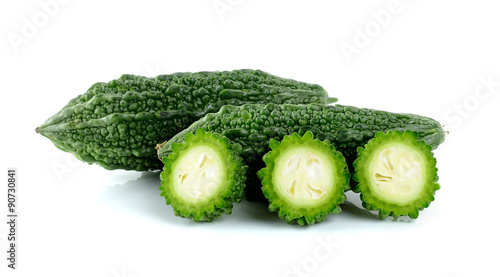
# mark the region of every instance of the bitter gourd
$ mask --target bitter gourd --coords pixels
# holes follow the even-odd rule
[[[417,132],[418,138],[435,148],[444,141],[444,132],[440,124],[432,118],[410,114],[401,114],[349,106],[312,104],[304,105],[246,104],[241,106],[234,106],[228,105],[221,108],[219,112],[207,114],[207,115],[159,146],[158,155],[160,159],[171,152],[172,143],[184,141],[187,133],[193,133],[199,128],[226,136],[231,140],[240,144],[243,148],[242,156],[249,167],[247,181],[246,197],[250,200],[264,200],[260,187],[260,183],[255,172],[264,167],[262,156],[269,151],[269,139],[281,140],[285,135],[289,135],[296,131],[301,136],[307,131],[311,131],[315,137],[321,140],[328,139],[344,156],[350,167],[357,156],[357,147],[364,146],[378,131],[400,130],[398,131],[411,130]]]
[[[184,143],[176,143],[172,145],[173,152],[162,160],[165,165],[161,176],[161,195],[165,197],[166,203],[172,206],[176,215],[187,218],[191,218],[196,221],[205,221],[209,222],[225,213],[230,214],[234,203],[242,201],[244,189],[246,172],[247,167],[240,156],[241,148],[239,144],[231,143],[227,138],[208,133],[201,128],[196,131],[195,135],[188,133]]]
[[[345,191],[349,186],[350,175],[343,155],[339,152],[327,141],[321,141],[313,138],[313,134],[308,130],[302,138],[296,133],[284,137],[281,143],[271,138],[269,145],[272,150],[264,155],[263,160],[267,166],[256,173],[262,181],[262,190],[264,195],[269,202],[269,210],[275,212],[288,223],[296,223],[300,225],[310,225],[322,221],[331,213],[341,213],[340,205],[346,200]]]
[[[217,112],[224,104],[241,105],[247,103],[273,103],[286,104],[326,103],[334,101],[321,86],[283,78],[258,70],[241,69],[243,70],[187,73],[177,73],[169,75],[162,75],[152,78],[130,75],[124,75],[107,83],[96,83],[85,93],[73,99],[57,113],[35,130],[50,139],[56,147],[73,154],[80,160],[90,163],[95,163],[107,169],[121,169],[142,171],[160,169],[162,165],[156,157],[155,145],[171,137],[208,113]]]
[[[435,191],[439,189],[436,161],[432,152],[432,147],[421,140],[417,140],[418,134],[410,131],[390,131],[386,133],[380,132],[363,147],[358,148],[359,156],[353,164],[355,172],[352,179],[357,182],[352,191],[359,192],[364,207],[370,210],[377,210],[381,219],[391,216],[395,218],[402,216],[408,216],[412,218],[417,218],[420,211],[427,207],[434,199]]]

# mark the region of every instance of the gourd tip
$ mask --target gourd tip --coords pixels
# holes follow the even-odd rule
[[[332,97],[328,97],[327,101],[327,105],[328,104],[334,103],[338,101],[338,98]]]

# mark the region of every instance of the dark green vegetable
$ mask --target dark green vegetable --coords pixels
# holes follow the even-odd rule
[[[215,134],[207,133],[201,128],[194,134],[188,133],[184,143],[176,143],[172,145],[173,152],[168,156],[163,157],[164,169],[161,175],[161,195],[165,197],[166,203],[172,206],[176,215],[187,218],[191,218],[195,221],[205,221],[210,222],[223,214],[230,214],[234,203],[241,201],[243,197],[247,167],[240,156],[241,146]]]
[[[339,152],[326,140],[322,141],[313,138],[313,134],[308,130],[302,138],[296,133],[285,136],[281,142],[271,139],[269,145],[272,150],[264,155],[263,160],[265,161],[266,167],[257,172],[258,176],[262,181],[262,190],[264,195],[269,202],[269,210],[275,212],[288,223],[296,223],[300,225],[310,225],[325,220],[330,213],[337,214],[341,212],[340,204],[344,203],[346,197],[344,192],[349,186],[350,175],[343,155]]]
[[[363,147],[358,148],[359,157],[354,162],[355,173],[352,179],[357,182],[352,191],[359,192],[364,207],[370,210],[377,210],[381,219],[391,216],[395,218],[402,216],[408,216],[414,219],[418,217],[420,211],[427,207],[434,199],[434,194],[439,188],[436,161],[432,152],[432,147],[421,140],[417,140],[417,133],[409,131],[402,132],[398,131],[390,131],[385,134],[380,132]]]
[[[246,195],[249,200],[265,200],[260,189],[260,183],[256,175],[256,171],[264,167],[262,156],[269,151],[269,139],[281,140],[284,136],[296,132],[301,135],[310,130],[319,140],[328,139],[344,156],[349,166],[357,157],[357,148],[365,145],[378,131],[400,130],[398,131],[411,130],[417,132],[418,138],[435,148],[444,141],[445,134],[440,124],[436,121],[427,117],[409,114],[402,114],[338,105],[325,105],[315,104],[303,105],[247,104],[240,106],[225,106],[217,113],[209,114],[175,136],[159,147],[158,155],[160,159],[171,152],[172,143],[184,141],[187,134],[195,132],[199,128],[226,136],[243,147],[242,155],[247,165],[249,165]]]
[[[156,158],[155,145],[173,136],[206,114],[216,112],[225,104],[240,105],[247,103],[288,103],[297,104],[334,102],[335,98],[329,98],[327,92],[320,86],[283,78],[258,70],[238,70],[217,72],[177,73],[169,75],[162,75],[152,78],[130,75],[124,75],[107,83],[96,83],[85,93],[73,99],[61,110],[35,130],[48,138],[60,149],[74,154],[77,158],[90,164],[95,163],[107,169],[122,169],[139,171],[161,169],[163,165]]]

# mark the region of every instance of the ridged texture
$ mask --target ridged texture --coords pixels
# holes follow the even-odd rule
[[[424,140],[418,140],[418,135],[416,132],[406,131],[404,133],[399,131],[390,131],[385,134],[384,132],[379,132],[363,147],[358,148],[359,157],[355,161],[353,165],[355,172],[353,179],[356,183],[352,190],[361,193],[360,196],[363,205],[366,209],[379,211],[379,218],[384,219],[389,216],[396,218],[403,216],[408,216],[414,219],[418,217],[420,211],[429,206],[434,199],[434,194],[441,186],[437,183],[438,177],[436,165],[436,160],[433,154],[431,145],[426,144]],[[372,177],[367,173],[368,166],[367,165],[373,157],[371,153],[381,146],[392,142],[403,142],[419,152],[425,157],[426,164],[423,166],[426,178],[423,189],[418,198],[411,203],[406,205],[388,202],[374,194],[371,190],[368,183]]]
[[[344,191],[348,189],[350,176],[345,159],[341,153],[337,151],[328,141],[321,141],[314,138],[312,133],[308,131],[301,138],[296,132],[289,136],[285,136],[281,142],[271,139],[269,145],[272,150],[264,155],[263,160],[267,166],[256,173],[262,181],[262,190],[264,195],[269,202],[269,210],[273,212],[277,212],[280,218],[290,224],[295,223],[301,225],[312,225],[318,222],[324,221],[329,214],[337,214],[341,212],[340,204],[344,203],[346,199]],[[323,161],[323,163],[332,165],[330,173],[334,176],[332,187],[333,189],[327,192],[323,199],[317,202],[315,206],[302,207],[293,201],[292,197],[281,197],[276,188],[275,180],[273,180],[273,173],[277,170],[276,160],[284,152],[298,148],[312,148],[328,156],[329,161]]]
[[[240,156],[241,150],[241,146],[230,142],[227,138],[206,132],[202,129],[198,129],[195,135],[190,133],[185,138],[185,143],[176,143],[171,146],[173,151],[170,155],[163,158],[164,168],[160,176],[161,180],[161,184],[160,188],[161,194],[166,200],[166,205],[171,205],[176,216],[190,218],[196,221],[201,221],[210,222],[224,214],[231,214],[233,203],[240,202],[243,198],[247,167]],[[195,204],[191,203],[187,203],[177,196],[174,192],[172,179],[176,177],[172,175],[176,165],[175,162],[187,151],[191,148],[198,145],[208,146],[217,152],[223,159],[224,170],[226,178],[219,186],[217,193],[209,199],[205,199]]]
[[[163,166],[156,158],[155,145],[171,137],[208,113],[217,112],[224,104],[241,105],[247,103],[271,103],[286,104],[326,103],[334,101],[321,86],[275,76],[259,70],[241,69],[243,70],[188,73],[177,73],[169,75],[162,75],[152,78],[130,75],[124,75],[107,83],[96,83],[85,93],[73,99],[57,113],[35,130],[51,140],[59,149],[72,153],[81,160],[90,163],[95,163],[107,169],[121,169],[142,171],[159,169]]]
[[[427,117],[410,114],[401,114],[349,106],[312,104],[306,105],[246,104],[241,106],[225,106],[217,113],[208,114],[169,140],[159,149],[158,154],[160,158],[171,153],[171,143],[184,141],[186,134],[195,132],[199,128],[226,136],[233,141],[242,145],[243,149],[242,155],[249,167],[249,172],[246,195],[249,200],[265,200],[260,189],[260,184],[256,175],[256,171],[264,167],[262,156],[269,151],[269,139],[281,140],[285,136],[296,132],[301,135],[310,130],[319,140],[328,139],[344,156],[350,167],[357,156],[357,148],[365,145],[378,131],[400,130],[398,131],[411,130],[417,132],[418,138],[435,148],[444,141],[445,134],[439,122]]]

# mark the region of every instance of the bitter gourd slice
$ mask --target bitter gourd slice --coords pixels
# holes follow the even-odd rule
[[[285,135],[289,135],[296,131],[301,136],[307,131],[311,131],[315,137],[321,140],[328,139],[344,156],[352,172],[351,164],[357,157],[357,147],[364,146],[378,131],[400,130],[398,131],[411,130],[417,132],[419,138],[436,149],[444,140],[445,134],[439,122],[429,117],[410,114],[403,114],[348,106],[312,104],[304,105],[247,104],[240,106],[225,106],[217,113],[211,113],[207,115],[159,146],[158,156],[161,158],[171,152],[171,143],[184,141],[186,134],[195,132],[199,128],[226,136],[232,141],[241,144],[243,148],[242,156],[249,167],[246,190],[246,197],[250,200],[264,200],[260,185],[255,175],[257,170],[264,167],[262,156],[269,151],[269,139],[281,140]]]
[[[357,182],[352,191],[359,192],[364,207],[370,210],[378,210],[381,219],[391,216],[395,218],[402,216],[408,216],[414,219],[418,217],[420,211],[428,207],[433,200],[435,192],[439,189],[436,160],[432,152],[432,147],[423,141],[418,139],[418,133],[409,131],[390,131],[386,133],[380,132],[363,147],[358,148],[359,157],[355,160],[353,180]]]
[[[223,214],[231,214],[233,203],[241,201],[243,197],[247,166],[243,162],[240,156],[242,146],[230,142],[227,138],[206,132],[200,128],[193,134],[188,134],[184,143],[176,143],[172,145],[173,153],[163,158],[164,168],[160,176],[161,180],[161,195],[165,197],[167,204],[173,207],[175,215],[187,218],[191,218],[195,221],[205,221],[210,222]]]
[[[346,200],[345,191],[349,186],[350,175],[343,155],[339,152],[327,141],[321,141],[313,138],[313,134],[309,130],[302,138],[296,133],[284,137],[281,143],[271,138],[269,145],[272,150],[263,156],[266,167],[257,172],[262,182],[262,190],[269,203],[269,210],[275,212],[288,223],[296,223],[300,225],[310,225],[324,220],[331,213],[341,213],[340,205]]]
[[[241,69],[243,70],[185,73],[177,73],[150,78],[132,75],[124,75],[107,83],[96,83],[85,93],[73,99],[57,113],[35,130],[50,139],[57,148],[71,153],[79,159],[88,163],[95,163],[107,169],[121,169],[142,171],[160,169],[163,165],[157,160],[155,146],[174,135],[208,113],[217,112],[224,104],[241,105],[247,103],[273,103],[286,104],[326,103],[334,101],[321,86],[279,77],[259,70]]]

